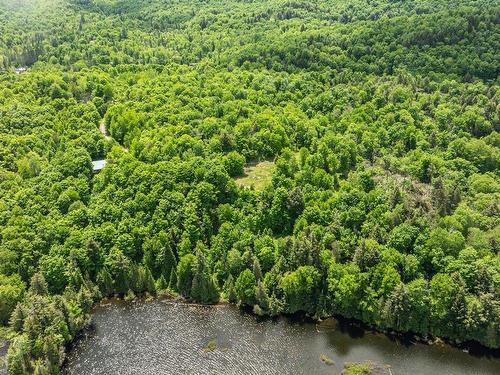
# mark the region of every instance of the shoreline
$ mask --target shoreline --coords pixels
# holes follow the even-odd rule
[[[257,316],[224,301],[215,305],[192,303],[181,298],[160,296],[160,298],[138,298],[132,301],[114,298],[105,300],[95,307],[93,322],[67,352],[66,361],[61,368],[62,374],[84,375],[91,373],[98,374],[102,365],[111,366],[107,369],[125,369],[120,363],[136,353],[137,348],[140,352],[130,365],[141,363],[140,368],[163,369],[182,353],[201,365],[208,360],[212,367],[230,363],[241,364],[249,353],[258,354],[250,357],[254,366],[260,366],[259,361],[267,356],[265,348],[274,348],[277,357],[270,354],[272,361],[290,357],[286,365],[287,373],[294,373],[290,369],[306,364],[320,373],[328,374],[330,361],[334,362],[333,369],[341,370],[345,364],[363,365],[369,362],[393,367],[392,373],[412,373],[432,375],[434,368],[442,368],[446,375],[465,374],[487,373],[493,375],[500,366],[500,361],[487,355],[477,358],[448,345],[443,346],[422,344],[414,341],[405,345],[400,337],[395,337],[371,330],[361,330],[359,322],[343,319],[326,319],[319,321],[306,316],[279,315],[273,318]],[[108,363],[107,354],[108,349],[112,359]],[[421,359],[424,365],[419,373]],[[129,353],[129,345],[135,346]],[[282,345],[286,342],[290,348]],[[485,369],[478,372],[473,369]],[[143,353],[150,353],[146,358]]]
[[[391,341],[408,347],[414,345],[419,344],[429,346],[434,346],[447,347],[459,350],[467,354],[477,358],[500,359],[500,348],[489,348],[475,341],[471,341],[459,343],[442,337],[422,337],[411,332],[400,332],[392,330],[383,330],[367,324],[355,318],[349,318],[339,315],[334,315],[327,317],[319,318],[308,315],[304,313],[288,314],[280,314],[276,316],[265,315],[261,316],[254,313],[251,307],[247,306],[240,306],[225,301],[221,301],[216,304],[203,304],[190,301],[180,296],[170,295],[165,294],[154,297],[138,297],[128,301],[122,298],[115,297],[103,299],[92,308],[90,321],[88,326],[79,334],[75,338],[66,350],[71,350],[81,339],[94,329],[92,320],[94,312],[100,309],[115,305],[126,305],[143,304],[151,302],[158,302],[188,307],[205,308],[223,308],[227,307],[237,309],[241,312],[252,317],[257,320],[264,321],[275,321],[281,319],[285,319],[293,323],[303,324],[308,323],[315,324],[318,333],[318,324],[330,320],[335,320],[335,326],[332,330],[338,330],[353,337],[361,337],[367,333],[375,335],[383,335]]]

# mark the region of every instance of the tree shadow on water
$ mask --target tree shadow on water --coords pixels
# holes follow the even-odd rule
[[[338,322],[339,329],[343,334],[347,334],[350,338],[355,339],[360,339],[364,337],[366,332],[365,328],[362,325],[359,321],[353,319],[349,319],[337,316],[336,318]]]

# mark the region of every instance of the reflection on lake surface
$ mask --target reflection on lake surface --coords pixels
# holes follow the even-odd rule
[[[390,365],[392,374],[438,374],[443,375],[472,374],[477,375],[500,374],[500,360],[485,357],[479,358],[447,346],[429,346],[421,344],[405,346],[382,335],[369,333],[354,335],[346,333],[334,324],[294,323],[287,319],[258,321],[253,316],[241,313],[238,309],[232,306],[201,307],[167,302],[155,301],[134,304],[114,303],[97,309],[94,316],[95,330],[69,353],[65,373],[69,375],[120,374],[330,374],[340,374],[345,362],[371,361]],[[329,366],[319,359],[324,354],[335,363]],[[213,340],[216,344],[215,350],[207,351],[207,344]]]

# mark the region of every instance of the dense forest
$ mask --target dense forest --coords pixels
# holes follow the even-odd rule
[[[208,305],[223,300],[247,306],[260,315],[304,313],[316,319],[336,315],[358,319],[378,329],[413,333],[425,338],[442,337],[456,343],[473,340],[492,348],[500,348],[500,31],[500,4],[492,0],[0,0],[0,333],[12,340],[7,357],[9,374],[58,374],[68,345],[88,323],[92,306],[105,297],[179,296]],[[269,176],[257,185],[239,183],[248,166],[270,161]],[[93,174],[92,160],[107,159],[105,169]],[[110,137],[104,137],[98,127],[106,128]]]

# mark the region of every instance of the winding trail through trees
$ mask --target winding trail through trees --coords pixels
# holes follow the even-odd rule
[[[109,134],[109,133],[107,130],[104,119],[101,119],[100,123],[99,124],[99,130],[104,137],[107,141],[112,141],[113,139]],[[122,149],[126,152],[127,152],[129,151],[130,150],[122,145],[120,145]],[[119,144],[118,141],[117,143]]]
[[[99,124],[99,130],[107,141],[111,141],[112,139],[112,137],[108,134],[104,120],[105,119],[101,119],[100,123]]]

